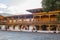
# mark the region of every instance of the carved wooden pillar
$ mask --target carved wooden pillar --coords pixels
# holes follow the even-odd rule
[[[12,21],[11,22],[13,31],[14,29],[14,18],[12,16]]]
[[[33,21],[35,21],[34,16],[33,14]]]
[[[40,32],[42,29],[40,24],[39,27]]]
[[[52,31],[50,29],[50,25],[49,23],[48,31]]]
[[[59,27],[59,23],[56,28],[56,31],[58,31]]]
[[[49,14],[49,21],[51,21],[51,18]]]
[[[12,16],[12,22],[10,23],[14,24],[14,18]]]
[[[40,17],[39,21],[41,21],[41,14]]]
[[[26,15],[24,18],[24,21],[26,21]]]
[[[59,23],[56,27],[56,33],[58,33],[59,29]]]

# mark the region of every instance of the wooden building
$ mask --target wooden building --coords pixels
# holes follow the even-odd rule
[[[45,12],[41,9],[39,8],[37,9],[30,9],[26,11],[33,13],[32,14],[22,15],[17,15],[5,17],[6,19],[6,21],[5,26],[6,30],[13,30],[17,31],[15,30],[20,31],[25,30],[34,31],[32,30],[39,31],[60,31],[60,23],[58,22],[56,16],[57,18],[57,14],[58,16],[60,11],[55,11]]]

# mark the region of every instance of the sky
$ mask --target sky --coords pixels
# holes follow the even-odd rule
[[[0,0],[0,13],[7,13],[15,15],[26,14],[31,14],[31,13],[26,11],[26,10],[38,8],[42,8],[41,4],[42,6],[41,1],[43,0]]]

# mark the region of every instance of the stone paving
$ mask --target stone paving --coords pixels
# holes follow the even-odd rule
[[[42,33],[30,32],[13,32],[9,31],[11,32],[4,31],[0,31],[0,40],[60,40],[60,34],[52,33]]]

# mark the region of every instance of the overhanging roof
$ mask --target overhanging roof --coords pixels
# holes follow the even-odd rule
[[[19,17],[20,18],[26,18],[24,17],[28,18],[32,18],[34,16],[31,14],[27,14],[23,15],[19,15],[9,16],[7,17],[11,19],[12,17],[16,19]]]
[[[44,12],[43,11],[43,9],[41,8],[38,8],[34,9],[25,10],[32,13]]]

